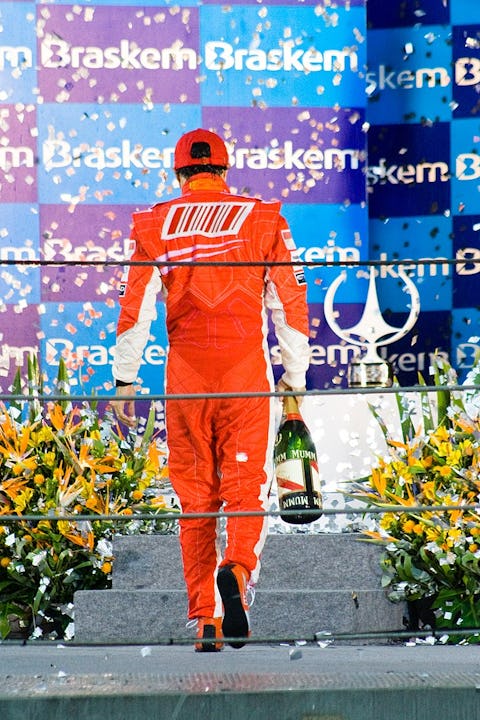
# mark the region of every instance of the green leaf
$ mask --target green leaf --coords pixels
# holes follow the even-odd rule
[[[428,393],[421,391],[419,394],[421,403],[424,432],[428,433],[434,430],[435,425],[434,421],[432,408],[430,403],[430,399]],[[419,373],[418,375],[419,385],[424,386],[426,385],[425,381],[422,375]]]
[[[28,357],[27,362],[27,381],[29,394],[33,396],[35,399],[29,403],[29,419],[31,423],[34,423],[37,419],[41,417],[42,407],[38,399],[37,400],[38,395],[43,393],[43,382],[39,368],[37,354],[32,352]]]
[[[0,617],[0,637],[3,639],[7,638],[10,633],[10,624],[8,618],[6,614],[2,614]]]
[[[387,427],[385,423],[377,411],[374,405],[368,403],[368,406],[374,417],[378,423],[381,429],[386,440],[388,441],[390,435]]]
[[[12,394],[18,396],[22,395],[22,380],[20,368],[17,368],[12,385]],[[24,404],[22,401],[13,400],[9,403],[14,412],[11,417],[18,416],[20,419],[20,414],[22,413]]]
[[[153,434],[155,422],[155,406],[153,401],[150,405],[149,413],[142,440],[142,446],[144,449],[150,444]]]
[[[396,392],[395,397],[398,410],[402,434],[403,440],[404,442],[408,442],[415,434],[415,429],[408,409],[405,404],[406,396]]]
[[[437,396],[437,424],[440,425],[450,426],[450,421],[448,415],[448,408],[450,407],[451,399],[451,394],[449,390],[439,389],[436,394]],[[433,372],[434,384],[440,388],[441,388],[448,378],[448,372],[451,371],[451,366],[439,357],[435,357],[432,364],[433,366]]]
[[[66,364],[63,358],[60,357],[57,375],[56,384],[56,388],[59,395],[68,395],[70,391],[70,380]],[[62,400],[58,401],[64,412],[69,404],[69,401],[65,400]]]
[[[36,615],[41,607],[48,604],[50,596],[50,594],[48,591],[48,587],[40,586],[35,595],[32,606],[32,610],[34,615]]]

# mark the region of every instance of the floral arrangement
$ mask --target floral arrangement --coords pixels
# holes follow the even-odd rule
[[[384,508],[386,512],[376,516],[380,520],[369,520],[376,529],[363,529],[363,533],[370,541],[382,544],[382,583],[392,601],[407,601],[411,609],[417,603],[428,611],[419,617],[424,627],[454,629],[461,632],[449,637],[449,642],[480,642],[479,633],[463,636],[463,628],[480,628],[480,517],[478,511],[480,492],[480,390],[449,392],[444,386],[457,384],[456,374],[444,360],[436,358],[433,368],[433,377],[438,390],[431,395],[421,390],[421,413],[417,427],[412,419],[413,406],[401,393],[396,394],[403,438],[394,440],[375,408],[371,408],[380,423],[386,439],[388,454],[380,458],[367,477],[355,483],[350,495],[365,502],[370,507]],[[480,369],[477,364],[466,379],[465,385],[480,385]],[[436,510],[435,507],[468,506],[464,508]],[[387,512],[392,506],[403,507],[404,511]],[[418,630],[418,621],[408,627]]]
[[[112,557],[112,538],[114,533],[132,534],[144,532],[176,533],[176,522],[161,516],[176,510],[175,506],[168,507],[161,491],[167,482],[166,452],[153,435],[154,421],[153,405],[142,435],[136,432],[123,435],[112,414],[107,413],[100,419],[95,403],[76,405],[64,399],[42,405],[39,400],[0,404],[0,638],[10,637],[15,628],[27,636],[70,639],[74,636],[73,597],[76,590],[108,588],[111,583]],[[30,358],[28,366],[28,390],[35,395],[42,390],[36,359]],[[68,390],[66,367],[61,363],[56,388],[62,393]],[[22,393],[21,379],[18,372],[13,387],[14,396]],[[104,516],[124,515],[127,519],[119,523]]]

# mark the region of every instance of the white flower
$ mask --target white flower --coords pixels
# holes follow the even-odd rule
[[[37,553],[34,556],[32,560],[32,564],[33,566],[37,567],[45,560],[46,556],[46,550],[42,550]]]
[[[69,617],[73,619],[74,615],[74,605],[73,603],[69,603],[64,606],[64,608],[63,613]]]
[[[480,415],[480,392],[477,390],[470,390],[465,392],[463,400],[465,409],[471,419],[477,419]],[[466,385],[480,385],[480,372],[478,367],[475,367],[469,371],[463,384]]]
[[[6,547],[10,547],[14,545],[16,538],[14,533],[10,533],[5,539],[4,543]]]
[[[99,540],[96,549],[103,559],[103,557],[111,557],[113,552],[112,542],[103,538]]]
[[[64,633],[64,638],[65,640],[69,640],[73,639],[74,636],[75,626],[73,621],[66,626]]]

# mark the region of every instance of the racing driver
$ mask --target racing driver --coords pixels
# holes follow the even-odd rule
[[[180,519],[180,540],[190,620],[197,620],[196,651],[218,651],[226,640],[232,647],[241,648],[250,634],[247,589],[257,581],[267,528],[266,510],[273,469],[274,418],[275,414],[274,382],[267,343],[267,311],[271,312],[284,370],[278,389],[304,391],[309,358],[307,302],[303,269],[295,264],[296,250],[287,222],[280,213],[280,204],[232,194],[225,181],[230,159],[224,141],[216,134],[201,128],[184,134],[175,146],[174,165],[182,196],[133,214],[132,240],[135,248],[130,260],[147,264],[131,265],[121,291],[113,374],[116,382],[116,397],[113,403],[118,419],[132,427],[135,423],[134,402],[123,397],[132,394],[151,325],[156,316],[157,295],[160,291],[166,304],[166,322],[169,346],[166,374],[166,394],[179,396],[166,401],[166,419],[170,479],[185,514],[226,512],[240,515],[227,515],[225,548],[219,549],[217,516]],[[244,396],[257,391],[265,396]],[[222,393],[228,397],[208,397]],[[193,399],[181,396],[199,394]]]

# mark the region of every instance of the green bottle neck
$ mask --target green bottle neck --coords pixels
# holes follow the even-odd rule
[[[297,400],[294,396],[288,396],[283,399],[283,412],[287,419],[295,419],[302,420]]]

